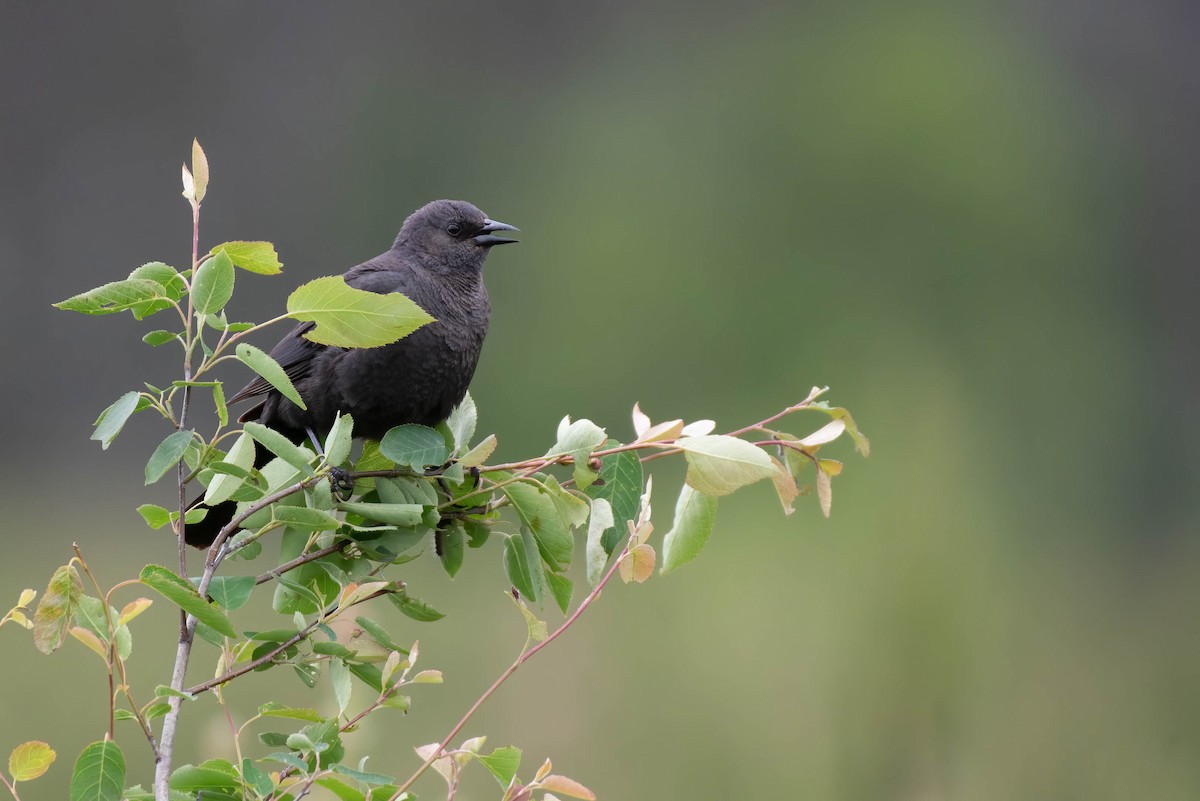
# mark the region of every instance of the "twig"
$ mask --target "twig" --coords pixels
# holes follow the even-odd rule
[[[599,596],[629,552],[629,541],[625,547],[601,580],[571,615],[552,633],[544,640],[528,650],[524,650],[520,655],[471,706],[444,738],[437,749],[397,790],[388,801],[397,801],[433,763],[437,760],[475,713],[517,669],[564,633]]]

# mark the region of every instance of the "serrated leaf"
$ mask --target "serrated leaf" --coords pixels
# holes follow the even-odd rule
[[[351,673],[345,661],[339,658],[331,658],[328,667],[328,672],[338,708],[338,715],[344,713],[352,697],[352,690]]]
[[[245,477],[231,472],[219,472],[209,483],[205,496],[205,503],[210,506],[214,506],[230,498],[243,485]],[[225,458],[224,463],[229,466],[239,468],[244,472],[253,468],[256,451],[253,439],[246,433],[242,433],[231,448]]]
[[[622,579],[625,583],[635,582],[640,583],[644,582],[653,574],[656,558],[656,554],[652,546],[642,543],[631,549],[619,565],[619,572]]]
[[[328,465],[341,466],[348,458],[351,450],[353,434],[353,419],[350,414],[338,412],[324,444],[325,455],[324,460]]]
[[[287,302],[288,315],[297,320],[315,322],[317,326],[303,335],[311,341],[336,347],[359,348],[379,347],[398,340],[430,322],[434,319],[401,293],[380,294],[356,289],[347,285],[342,277],[324,277],[304,284],[290,295]]]
[[[148,333],[142,337],[143,342],[154,347],[157,347],[172,342],[181,341],[178,334],[164,330],[156,330]]]
[[[337,505],[339,510],[356,514],[368,519],[396,526],[415,526],[420,524],[424,515],[425,507],[419,504],[406,503],[402,504],[391,504],[356,502],[344,502]]]
[[[144,597],[140,597],[125,605],[120,612],[118,618],[119,625],[126,625],[138,616],[152,605],[152,600]]]
[[[494,451],[497,445],[497,438],[493,435],[488,435],[487,437],[462,456],[458,463],[464,467],[480,467]]]
[[[239,777],[228,762],[223,761],[221,767],[201,765],[182,765],[172,773],[169,780],[170,789],[191,793],[199,793],[200,798],[208,798],[217,797],[213,791],[236,789],[240,783]],[[229,765],[227,770],[224,765]]]
[[[307,475],[312,475],[313,471],[310,463],[313,457],[306,449],[301,448],[290,441],[282,434],[266,426],[252,422],[248,422],[244,424],[245,432],[285,462],[301,470]]]
[[[237,576],[235,577],[213,577],[210,581],[207,592],[208,596],[227,611],[233,611],[243,606],[249,599],[256,584],[254,576]]]
[[[470,447],[470,441],[474,435],[477,423],[477,407],[469,392],[464,395],[463,400],[453,409],[447,418],[446,423],[452,435],[454,443],[454,452],[459,455],[467,452]]]
[[[166,508],[151,504],[144,504],[136,508],[138,512],[152,529],[159,529],[171,522],[171,514]]]
[[[158,445],[145,466],[145,484],[149,485],[155,483],[182,459],[193,439],[193,431],[184,429],[173,433],[167,437]]]
[[[236,357],[269,383],[284,396],[301,408],[307,410],[307,406],[284,370],[270,355],[258,348],[247,343],[239,343],[235,349]]]
[[[454,578],[461,567],[464,559],[465,549],[464,533],[461,522],[455,520],[455,524],[438,531],[438,538],[439,546],[438,555],[444,570],[450,578]]]
[[[507,576],[514,587],[524,596],[536,602],[538,597],[534,583],[532,569],[525,546],[520,535],[506,537],[503,549],[503,561]]]
[[[507,788],[514,778],[519,767],[522,753],[519,748],[509,746],[495,749],[491,754],[485,755],[481,754],[476,757],[492,774],[497,780],[502,788]]]
[[[125,771],[125,761],[120,748],[113,740],[94,742],[83,749],[74,766],[69,793],[70,801],[120,801],[124,787]]]
[[[553,569],[559,571],[564,570],[570,564],[573,548],[573,540],[568,529],[568,522],[548,492],[542,487],[523,482],[517,482],[503,486],[502,490],[509,499],[521,520],[533,535],[542,559]]]
[[[447,460],[448,456],[445,440],[440,433],[430,427],[414,424],[406,424],[389,429],[380,442],[380,450],[383,455],[398,465],[408,466],[419,472],[428,465],[439,466]]]
[[[557,442],[546,454],[545,459],[563,455],[571,455],[574,465],[574,478],[580,490],[585,489],[595,481],[597,474],[588,464],[591,453],[599,448],[607,439],[606,431],[588,419],[582,419],[572,422],[569,417],[565,417],[559,426]]]
[[[9,772],[14,782],[30,781],[43,775],[54,761],[56,757],[56,753],[47,743],[35,740],[23,743],[12,750],[9,757]]]
[[[117,313],[156,301],[170,300],[164,287],[156,281],[145,279],[127,279],[109,283],[51,305],[57,308],[92,315],[101,315]]]
[[[280,273],[283,269],[275,248],[271,242],[261,241],[229,241],[213,247],[211,253],[215,254],[219,251],[225,252],[235,266],[253,273],[265,275],[272,275]]]
[[[200,621],[226,636],[236,638],[237,634],[224,612],[202,598],[190,583],[165,567],[154,565],[147,565],[140,573],[139,580]]]
[[[221,251],[206,259],[197,269],[192,282],[191,299],[196,312],[202,314],[215,314],[221,311],[232,296],[235,280],[235,271],[229,256]]]
[[[248,758],[243,758],[241,765],[241,775],[256,795],[260,798],[268,798],[274,790],[275,784],[270,774],[258,767]]]
[[[127,420],[137,411],[141,397],[139,392],[131,391],[124,394],[102,412],[97,421],[95,429],[89,439],[101,442],[102,448],[106,450],[122,429]]]
[[[713,528],[717,499],[697,491],[688,485],[684,485],[677,499],[673,526],[663,539],[663,564],[660,572],[665,574],[695,558],[703,548]]]
[[[685,438],[676,444],[684,450],[689,467],[686,480],[688,484],[700,492],[713,496],[726,495],[741,487],[772,476],[777,469],[768,454],[749,442],[733,437],[721,435],[707,435]]]
[[[33,618],[33,631],[34,643],[38,650],[45,654],[50,654],[62,645],[65,639],[69,623],[77,610],[82,593],[82,583],[77,570],[73,565],[67,564],[56,569],[38,605]]]
[[[404,614],[414,620],[421,622],[433,622],[446,616],[419,599],[412,598],[403,593],[392,593],[387,596],[400,610]]]
[[[271,516],[274,521],[282,523],[288,527],[308,531],[330,531],[338,529],[341,525],[341,521],[332,515],[320,510],[297,506],[281,505],[272,506]]]
[[[563,614],[567,614],[573,592],[573,582],[565,576],[548,570],[543,574],[556,602]]]
[[[604,499],[610,502],[614,525],[603,534],[601,544],[606,554],[610,555],[623,540],[627,522],[637,518],[643,479],[643,469],[638,456],[634,451],[621,451],[601,458],[600,482],[585,489],[585,494],[594,499]]]

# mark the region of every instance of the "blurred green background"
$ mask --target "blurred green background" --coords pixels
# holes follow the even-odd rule
[[[590,417],[626,439],[635,400],[656,419],[714,417],[724,430],[761,418],[826,383],[873,439],[869,461],[835,445],[847,463],[826,522],[811,498],[788,520],[765,485],[723,502],[711,546],[689,568],[642,586],[615,586],[566,638],[519,672],[466,730],[524,747],[529,770],[545,756],[606,799],[1189,799],[1200,797],[1200,555],[1195,534],[1197,337],[1200,92],[1194,45],[1200,14],[1192,3],[723,3],[489,4],[6,4],[0,14],[0,230],[4,550],[0,581],[6,608],[26,585],[40,589],[77,540],[103,581],[121,580],[149,560],[171,564],[174,543],[140,523],[135,505],[170,500],[168,486],[141,487],[141,465],[164,429],[139,418],[107,453],[86,439],[96,413],[126,389],[171,379],[174,355],[141,345],[142,327],[126,317],[93,320],[52,310],[48,303],[114,278],[147,260],[187,263],[190,221],[177,170],[198,135],[213,165],[201,240],[272,239],[287,267],[279,279],[241,275],[233,316],[266,319],[299,282],[340,271],[383,250],[408,212],[434,197],[461,197],[524,229],[522,245],[494,253],[486,271],[496,313],[472,391],[505,459],[544,453],[562,414]],[[415,692],[413,713],[373,719],[349,746],[376,770],[404,775],[417,763],[410,746],[436,740],[517,652],[524,628],[508,601],[496,542],[449,580],[430,559],[402,570],[413,590],[449,616],[425,626],[380,611],[449,681]],[[37,655],[20,629],[0,630],[0,753],[28,738],[47,739],[61,754],[50,775],[22,789],[23,799],[63,799],[74,754],[103,732],[105,680],[98,661],[73,641],[51,659]],[[132,677],[144,696],[169,673],[173,619],[161,602],[139,622]],[[188,707],[179,762],[230,751],[225,721],[208,699]],[[246,710],[267,697],[312,698],[273,673],[230,691]],[[658,481],[658,530],[666,531],[680,470],[668,467]],[[153,767],[130,727],[123,738],[133,780],[148,781]],[[481,770],[458,798],[497,797]],[[211,648],[192,667],[196,681],[211,674]]]

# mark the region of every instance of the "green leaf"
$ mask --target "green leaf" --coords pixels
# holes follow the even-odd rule
[[[151,504],[144,504],[136,508],[137,510],[151,528],[158,529],[171,522],[171,516],[169,511],[162,507]]]
[[[14,782],[30,781],[43,775],[54,761],[57,753],[47,743],[40,741],[27,741],[13,749],[9,757],[9,772]]]
[[[153,589],[194,617],[224,635],[237,638],[237,634],[224,612],[202,598],[190,583],[165,567],[154,565],[148,565],[140,572],[139,581]]]
[[[444,570],[450,578],[454,578],[463,563],[465,548],[463,530],[461,524],[456,524],[439,531],[440,539],[440,549],[438,554]]]
[[[303,720],[311,722],[319,722],[325,718],[315,709],[287,707],[275,702],[269,702],[262,705],[258,708],[259,714],[269,717],[277,717]]]
[[[350,414],[338,412],[324,445],[325,456],[324,461],[330,465],[339,466],[346,462],[350,454],[352,443],[353,419]]]
[[[38,650],[45,654],[50,654],[61,646],[65,639],[69,623],[77,610],[82,593],[82,583],[77,570],[73,565],[69,564],[56,569],[36,609],[33,620],[33,631],[34,643]]]
[[[213,577],[210,582],[207,593],[215,602],[228,611],[236,610],[247,602],[256,584],[254,576],[239,576],[235,577]]]
[[[407,656],[408,650],[394,642],[385,628],[377,622],[370,618],[364,616],[360,616],[355,618],[356,623],[365,630],[376,643],[392,651],[397,651]]]
[[[676,445],[684,450],[689,467],[686,482],[695,489],[707,495],[716,496],[726,495],[741,487],[765,478],[771,478],[776,469],[769,456],[759,448],[741,439],[723,435],[706,435],[679,439]]]
[[[380,443],[380,450],[383,455],[398,465],[406,465],[419,472],[427,465],[441,465],[447,460],[448,456],[445,440],[441,434],[429,427],[415,424],[406,424],[392,428],[386,433]]]
[[[404,503],[400,504],[382,504],[358,502],[344,502],[337,505],[339,510],[356,514],[371,520],[398,526],[415,526],[421,523],[425,507],[419,504]]]
[[[397,607],[401,612],[410,618],[419,622],[431,622],[442,619],[445,615],[437,611],[423,601],[410,597],[403,593],[392,593],[387,596]]]
[[[192,284],[191,294],[193,306],[196,312],[202,314],[216,314],[226,305],[231,297],[234,289],[235,270],[229,256],[222,251],[207,258],[197,269]]]
[[[153,301],[170,299],[162,285],[156,281],[138,278],[112,282],[51,305],[57,308],[92,315],[101,315],[121,312]]]
[[[551,496],[540,487],[523,482],[516,482],[503,487],[503,491],[509,499],[522,521],[533,535],[542,559],[554,570],[561,571],[569,565],[573,549],[573,542],[568,525]]]
[[[143,342],[152,346],[157,347],[170,342],[181,341],[179,334],[164,330],[156,330],[148,333],[142,337]]]
[[[497,445],[497,438],[493,435],[489,435],[460,458],[458,464],[464,467],[477,467],[482,466],[495,449]]]
[[[269,773],[256,766],[249,758],[243,758],[241,766],[241,775],[257,796],[264,799],[270,796],[274,790],[274,783]]]
[[[438,502],[438,497],[431,481],[418,477],[403,476],[392,478],[378,478],[376,488],[381,502],[389,504],[418,504],[424,506],[436,506]]]
[[[247,343],[239,343],[235,349],[236,357],[269,383],[284,396],[301,408],[307,410],[307,406],[284,370],[270,355],[258,348]]]
[[[591,453],[599,448],[607,439],[606,431],[589,420],[583,419],[572,422],[567,415],[559,424],[556,443],[546,454],[547,458],[563,455],[571,455],[574,463],[574,478],[579,489],[584,490],[594,482],[599,475],[588,464]]]
[[[590,586],[595,587],[601,579],[610,554],[602,545],[603,535],[614,526],[614,518],[610,502],[604,498],[596,498],[592,500],[585,554],[586,558],[586,574]]]
[[[544,574],[552,595],[563,614],[567,614],[573,592],[573,582],[566,576],[547,570]]]
[[[182,459],[193,439],[193,432],[189,430],[180,430],[171,434],[159,444],[151,456],[145,468],[145,484],[149,485],[155,483]]]
[[[505,537],[503,552],[503,560],[506,573],[511,583],[522,595],[536,602],[538,598],[537,587],[534,583],[533,574],[525,544],[520,534]]]
[[[219,472],[209,483],[205,496],[205,503],[210,507],[229,499],[244,482],[244,477],[231,472]],[[230,467],[240,468],[243,472],[252,470],[256,451],[253,439],[246,433],[242,433],[225,456],[224,464]],[[209,465],[215,470],[217,465]]]
[[[626,534],[628,521],[637,521],[643,480],[643,469],[638,455],[633,451],[621,451],[601,458],[600,482],[586,488],[585,493],[593,499],[604,499],[610,502],[614,525],[604,533],[601,542],[604,552],[610,555],[618,545],[622,543]]]
[[[313,457],[308,451],[297,446],[280,433],[259,423],[248,422],[244,424],[245,432],[284,461],[302,471],[307,475],[313,475],[313,470],[310,463]]]
[[[398,340],[434,319],[401,293],[379,294],[356,289],[347,285],[342,277],[325,277],[303,284],[288,297],[287,306],[288,315],[300,321],[313,321],[318,325],[303,335],[311,341],[336,347],[367,348],[385,345]]]
[[[75,763],[70,785],[69,797],[71,801],[120,801],[124,787],[125,773],[125,761],[120,748],[114,741],[97,741],[85,747]]]
[[[339,715],[344,713],[351,699],[352,693],[351,673],[344,660],[336,657],[329,660],[328,671],[338,707]]]
[[[346,776],[354,780],[370,786],[377,786],[386,785],[394,783],[395,778],[381,774],[367,772],[351,769],[343,765],[335,765],[331,767],[333,772]]]
[[[229,258],[235,266],[253,273],[265,275],[273,275],[282,272],[282,265],[273,244],[265,241],[231,241],[215,246],[210,253],[215,254],[219,251],[223,251]]]
[[[477,407],[469,392],[464,395],[463,400],[452,410],[446,421],[454,441],[454,453],[462,455],[470,449],[470,441],[474,435],[477,423]]]
[[[130,416],[137,411],[141,397],[139,392],[131,391],[124,394],[102,412],[97,421],[95,429],[90,438],[101,443],[102,449],[106,450],[119,433]]]
[[[289,527],[309,531],[335,530],[341,526],[341,521],[335,517],[323,511],[304,507],[283,505],[272,506],[272,519]]]
[[[227,426],[229,421],[228,409],[225,398],[223,386],[219,381],[212,385],[212,390],[215,408],[218,415],[218,419],[221,427]]]
[[[663,539],[663,562],[660,573],[665,574],[695,558],[704,547],[713,528],[717,499],[684,485],[677,499],[673,526]]]
[[[509,746],[495,749],[491,754],[477,756],[478,761],[484,765],[497,780],[502,788],[506,789],[512,781],[519,767],[522,753],[519,748]]]
[[[154,281],[162,286],[167,296],[174,301],[180,299],[186,291],[186,284],[182,276],[173,267],[161,262],[148,262],[134,269],[129,275],[128,279],[141,279]]]
[[[232,766],[222,760],[223,765],[214,767],[184,765],[172,772],[168,783],[171,789],[189,793],[216,790],[232,790],[238,787],[240,783],[239,778]],[[201,792],[200,797],[205,799],[213,797],[209,792]],[[224,765],[230,765],[226,770]]]

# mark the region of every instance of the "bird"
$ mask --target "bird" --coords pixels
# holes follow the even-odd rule
[[[342,348],[318,344],[303,336],[315,326],[310,321],[295,326],[269,353],[287,374],[308,408],[302,409],[259,376],[230,398],[229,403],[261,399],[240,417],[238,422],[254,421],[274,429],[296,443],[328,433],[338,413],[352,415],[355,437],[378,440],[392,427],[412,423],[435,427],[464,398],[479,358],[490,320],[490,302],[483,280],[483,266],[492,247],[518,241],[499,234],[520,229],[492,219],[471,203],[459,200],[435,200],[416,210],[405,220],[391,247],[385,252],[344,272],[348,286],[376,293],[402,292],[435,320],[394,343],[374,348]],[[196,548],[209,548],[236,513],[236,502],[226,501],[211,508],[200,522],[185,524],[185,541]],[[272,456],[259,446],[255,465],[260,467]]]

